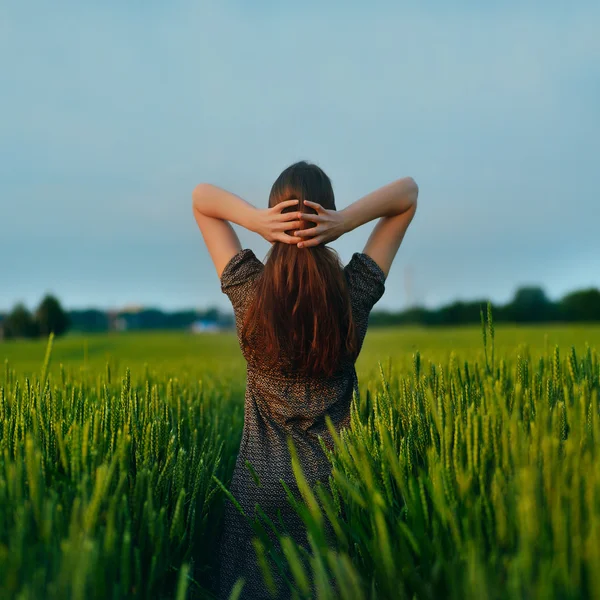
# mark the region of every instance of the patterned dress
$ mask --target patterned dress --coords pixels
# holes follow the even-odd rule
[[[314,378],[291,376],[257,367],[247,357],[247,374],[242,439],[230,487],[232,493],[248,516],[254,517],[257,502],[274,523],[284,523],[288,533],[300,544],[308,547],[305,526],[290,505],[280,479],[284,480],[296,497],[300,497],[291,466],[287,441],[288,434],[293,439],[307,482],[312,486],[319,480],[326,484],[331,471],[330,465],[318,441],[320,435],[329,448],[333,443],[325,422],[325,414],[330,416],[337,430],[349,425],[349,409],[354,391],[358,392],[358,382],[353,361],[341,362],[340,375],[330,378]],[[226,501],[223,530],[219,548],[219,598],[227,599],[238,576],[246,578],[241,598],[250,600],[271,598],[264,585],[252,541],[255,535],[251,527],[230,501]],[[364,253],[355,253],[344,268],[360,350],[367,330],[369,312],[384,292],[385,274],[374,260]],[[233,305],[239,339],[245,309],[253,296],[256,279],[261,275],[264,265],[250,249],[243,249],[230,260],[221,275],[221,288]],[[290,598],[290,592],[284,581],[274,572],[279,598]],[[252,464],[260,483],[259,487],[245,464],[247,460]]]

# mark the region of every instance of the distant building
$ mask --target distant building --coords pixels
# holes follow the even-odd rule
[[[222,331],[225,329],[218,321],[209,319],[204,319],[196,321],[191,325],[190,330],[194,333],[214,333]]]
[[[142,306],[131,305],[119,310],[113,310],[107,312],[109,327],[110,330],[117,331],[124,331],[132,329],[141,329],[141,314],[144,310]]]

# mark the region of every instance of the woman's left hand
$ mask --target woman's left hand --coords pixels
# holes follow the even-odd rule
[[[293,199],[281,202],[271,208],[265,209],[256,209],[255,216],[255,221],[252,230],[259,234],[266,240],[271,243],[280,242],[291,244],[296,244],[301,241],[300,237],[290,235],[286,232],[295,230],[303,225],[301,219],[303,215],[299,212],[283,212],[284,209],[298,205],[298,199]]]
[[[326,209],[316,202],[305,200],[304,204],[315,210],[317,214],[307,213],[303,213],[302,218],[306,221],[315,222],[315,226],[294,232],[295,235],[304,238],[298,244],[298,248],[317,246],[315,245],[324,244],[337,239],[346,232],[346,223],[343,215],[341,211],[332,210]]]

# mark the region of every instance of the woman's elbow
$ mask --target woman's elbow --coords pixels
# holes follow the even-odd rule
[[[408,176],[401,179],[401,191],[398,196],[398,200],[402,207],[402,212],[403,212],[409,209],[416,209],[416,207],[419,189],[417,183],[413,178]]]
[[[410,195],[412,199],[413,197],[415,204],[417,199],[419,190],[418,184],[416,182],[412,177],[406,177],[406,181],[409,195]]]
[[[210,192],[211,185],[206,183],[200,183],[193,189],[192,194],[192,204],[195,210],[201,211],[204,204],[205,204]]]

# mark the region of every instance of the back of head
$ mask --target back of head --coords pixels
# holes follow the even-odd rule
[[[348,292],[341,263],[335,251],[323,245],[300,249],[295,245],[275,241],[268,255],[264,271],[257,283],[256,295],[246,312],[242,332],[242,342],[247,352],[254,355],[262,365],[311,376],[329,376],[334,375],[344,357],[356,357],[356,336]],[[283,201],[295,198],[300,200],[299,206],[284,210],[315,212],[302,201],[311,200],[328,209],[335,209],[334,193],[329,178],[318,166],[303,161],[294,164],[283,171],[273,185],[269,199],[270,208]],[[314,225],[305,220],[307,228]]]

